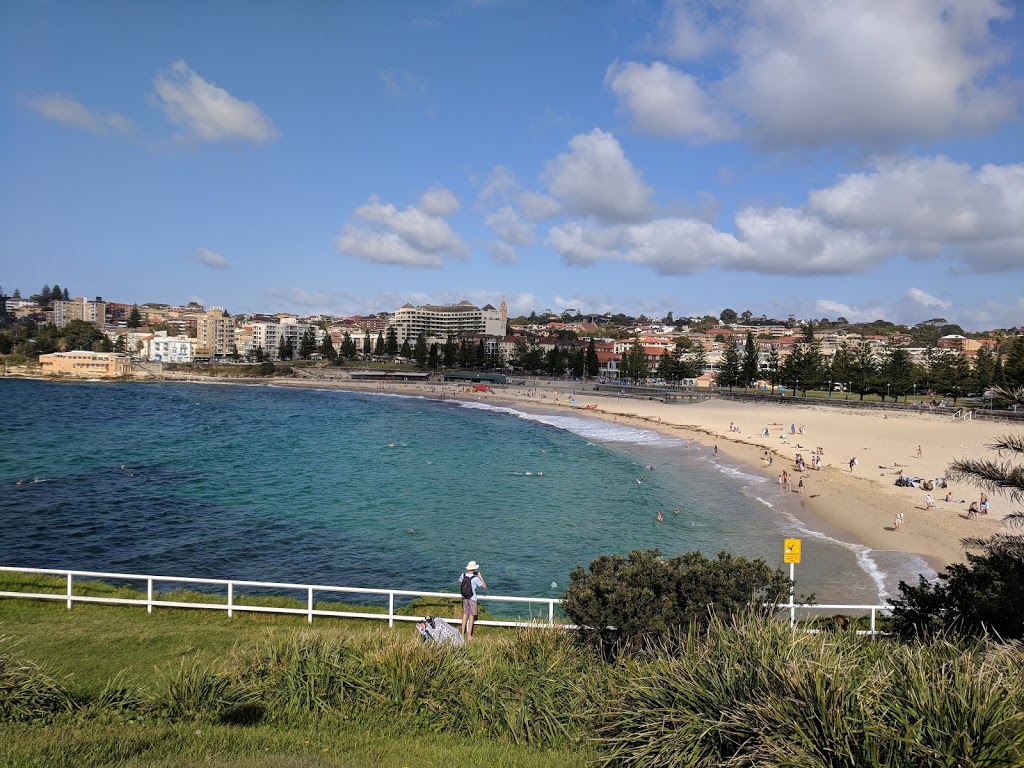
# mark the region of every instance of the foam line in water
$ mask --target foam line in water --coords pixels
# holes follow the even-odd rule
[[[546,414],[534,414],[503,406],[494,406],[483,403],[460,401],[460,407],[482,410],[510,415],[525,420],[543,424],[574,433],[590,441],[609,443],[623,443],[669,447],[683,446],[685,441],[661,435],[657,431],[611,423],[598,419]]]

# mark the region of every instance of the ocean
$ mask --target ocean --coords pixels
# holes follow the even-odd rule
[[[917,573],[935,576],[920,557],[849,544],[811,519],[792,493],[697,444],[646,430],[558,412],[529,412],[483,399],[469,402],[391,394],[222,383],[74,383],[2,379],[0,389],[0,565],[419,590],[451,590],[468,559],[479,561],[492,595],[558,597],[573,569],[603,555],[658,547],[666,557],[695,549],[712,556],[724,550],[782,567],[783,538],[803,538],[803,559],[796,569],[797,595],[815,593],[818,602],[873,603],[895,593],[899,579],[916,582]]]

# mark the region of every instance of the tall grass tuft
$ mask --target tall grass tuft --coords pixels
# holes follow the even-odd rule
[[[283,721],[315,715],[319,716],[334,715],[346,720],[350,715],[360,686],[358,656],[348,641],[333,640],[304,631],[284,640],[279,640],[257,648],[243,656],[243,667],[239,677],[243,683],[266,703],[266,712],[274,719]]]
[[[464,688],[458,718],[454,718],[450,727],[457,731],[480,732],[518,744],[546,747],[558,747],[578,743],[583,737],[599,698],[597,694],[603,681],[595,651],[582,651],[569,634],[544,628],[518,629],[487,650],[487,656],[480,664],[479,678],[475,685]]]
[[[34,663],[21,659],[9,652],[0,653],[0,722],[22,722],[48,720],[55,716],[73,711],[77,706],[73,695],[60,683],[42,672]],[[0,637],[0,642],[8,639]]]
[[[238,680],[214,670],[212,666],[205,664],[197,659],[188,660],[182,659],[178,667],[161,674],[157,690],[151,701],[152,709],[157,716],[173,720],[191,720],[203,722],[235,721],[238,710],[251,704],[255,699],[255,692],[247,688]]]

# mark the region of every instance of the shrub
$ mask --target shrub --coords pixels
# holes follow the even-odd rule
[[[10,653],[0,653],[0,722],[19,722],[48,719],[56,715],[73,711],[76,705],[74,698],[65,687],[42,672],[34,663],[20,659]]]
[[[580,565],[572,572],[570,585],[563,596],[562,608],[579,628],[580,636],[607,652],[620,650],[629,644],[642,640],[656,640],[692,623],[705,626],[713,615],[726,616],[743,613],[765,614],[774,612],[773,604],[784,601],[789,592],[790,582],[780,570],[772,570],[762,559],[750,560],[721,552],[715,560],[695,551],[663,561],[659,549],[644,551],[634,550],[625,558],[618,555],[605,555],[591,562],[588,573]]]
[[[900,582],[899,589],[901,597],[888,600],[893,609],[889,629],[904,638],[926,635],[941,631],[976,636],[992,633],[1003,639],[1024,639],[1024,562],[1009,553],[997,551],[984,554],[965,553],[969,564],[952,564],[940,575],[938,583],[930,583],[921,576],[917,587]]]

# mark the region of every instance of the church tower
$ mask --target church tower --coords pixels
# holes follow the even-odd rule
[[[507,329],[508,313],[507,303],[503,297],[499,308],[501,321],[503,329]]]

